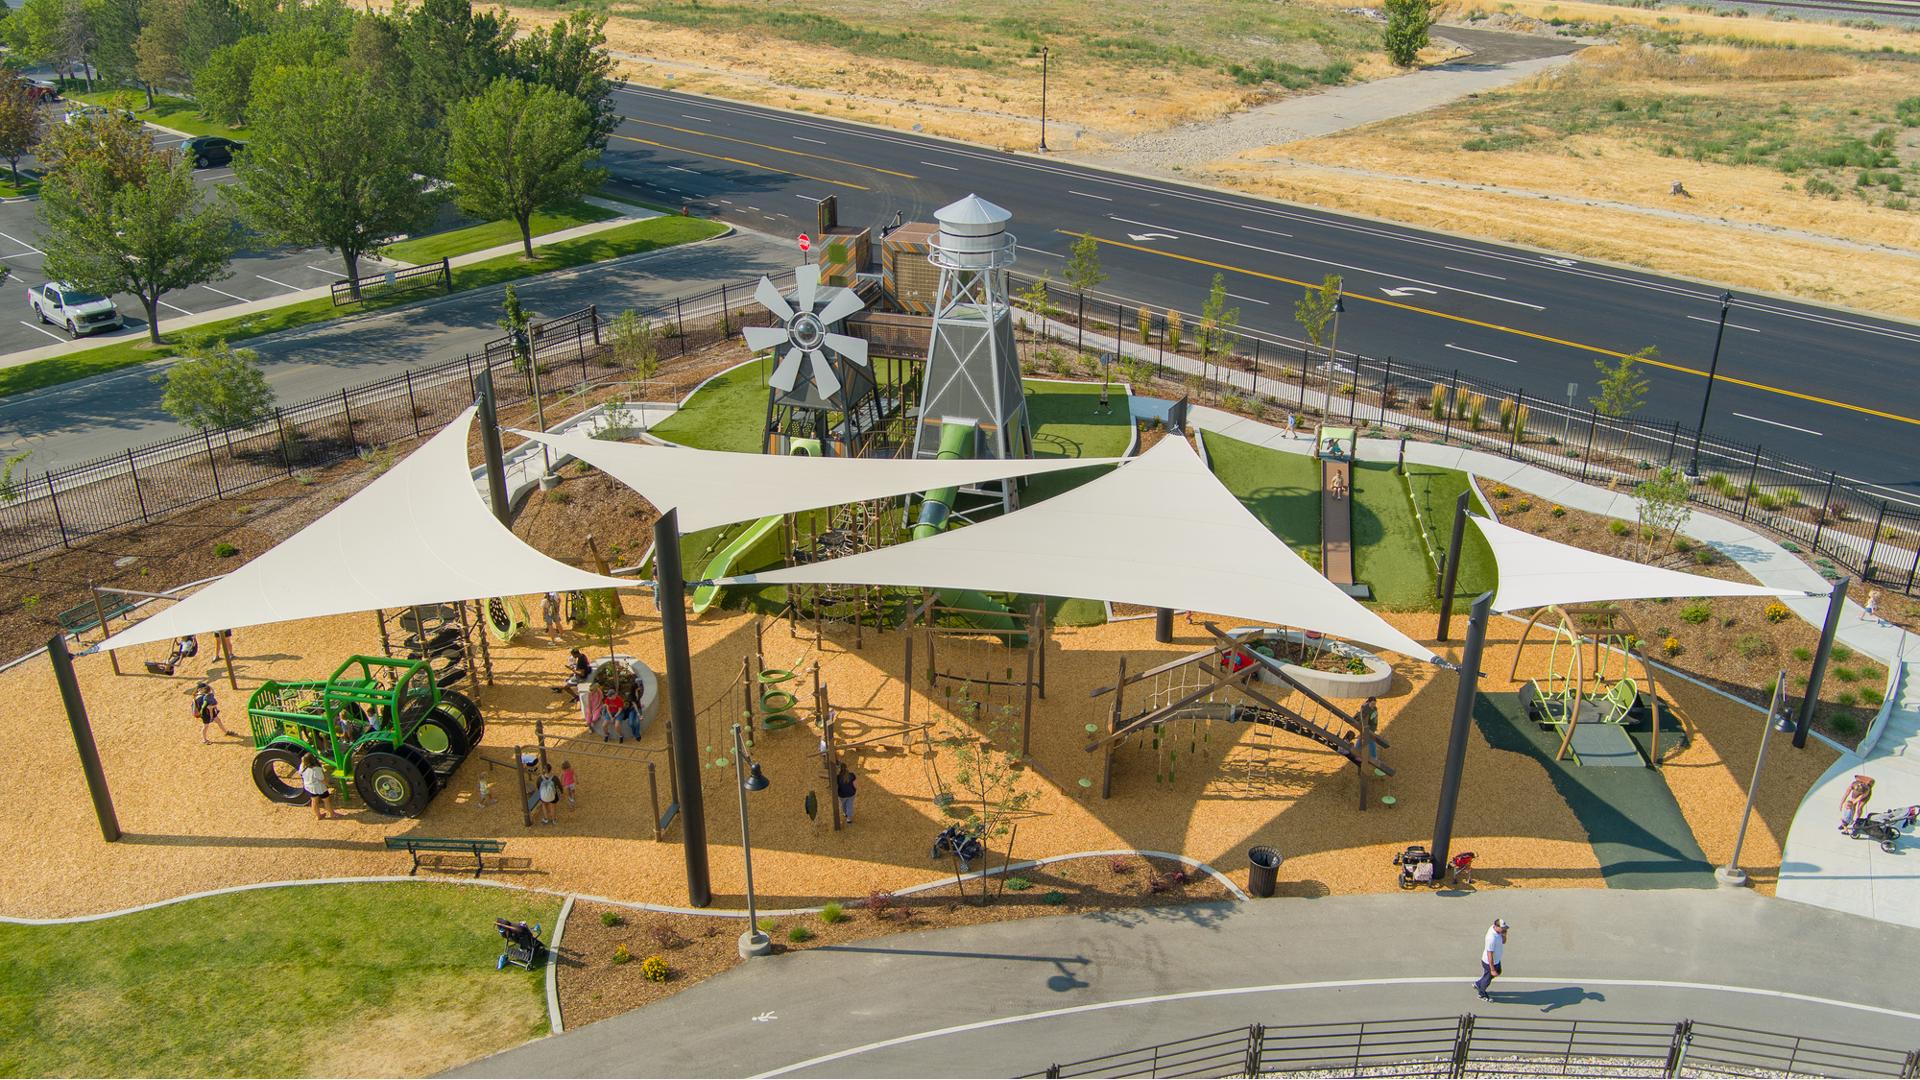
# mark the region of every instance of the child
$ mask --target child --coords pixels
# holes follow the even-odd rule
[[[577,788],[577,778],[570,761],[562,761],[560,776],[560,782],[565,794],[567,803],[570,808],[577,806],[576,792]]]
[[[1870,590],[1864,606],[1864,612],[1866,619],[1876,622],[1881,622],[1877,610],[1880,594],[1879,589]]]
[[[542,772],[536,788],[536,795],[540,820],[542,824],[556,824],[555,807],[560,797],[560,785],[553,773],[551,763],[542,764]]]
[[[196,684],[191,709],[193,717],[201,722],[201,729],[203,744],[210,744],[207,729],[209,725],[217,727],[228,737],[235,737],[234,733],[225,728],[219,717],[218,703],[209,683],[203,681]]]
[[[324,819],[336,816],[330,809],[331,792],[326,771],[313,754],[309,753],[302,756],[300,774],[303,788],[309,796],[317,819]]]
[[[475,805],[484,807],[491,804],[493,799],[491,779],[487,776],[483,775],[477,779],[476,786],[477,795]]]
[[[836,794],[840,802],[842,818],[845,824],[852,824],[854,819],[854,809],[857,791],[855,774],[843,764],[839,767],[836,783]]]
[[[1839,831],[1850,832],[1856,821],[1864,814],[1875,784],[1873,778],[1856,773],[1845,792],[1841,806],[1841,820]]]

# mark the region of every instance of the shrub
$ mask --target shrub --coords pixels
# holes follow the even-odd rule
[[[1109,860],[1108,867],[1111,872],[1118,875],[1130,873],[1134,867],[1130,860],[1115,857]]]
[[[646,980],[657,983],[665,983],[671,975],[672,970],[665,958],[658,955],[652,955],[642,960],[640,970],[642,975]]]
[[[1812,650],[1804,646],[1796,646],[1791,651],[1790,655],[1797,661],[1806,662],[1810,661],[1813,655]]]
[[[804,943],[810,940],[815,936],[812,930],[803,925],[796,925],[789,930],[787,934],[788,941],[794,943]]]
[[[671,926],[664,924],[655,924],[648,927],[647,934],[657,948],[666,949],[677,949],[686,943],[679,933]]]
[[[1180,314],[1176,311],[1169,310],[1166,319],[1164,341],[1169,350],[1178,353],[1181,347],[1183,326]]]
[[[1518,513],[1524,513],[1530,511],[1532,504],[1529,499],[1523,498],[1515,502],[1513,506],[1513,510]]]
[[[1884,701],[1884,694],[1880,689],[1870,686],[1861,686],[1859,690],[1861,701],[1871,707],[1878,708]]]
[[[1662,649],[1665,654],[1670,657],[1677,656],[1681,651],[1682,646],[1677,637],[1670,635],[1663,640]]]
[[[1747,659],[1752,659],[1762,655],[1770,654],[1773,650],[1771,643],[1765,638],[1756,634],[1746,634],[1735,640],[1734,647],[1741,657]]]
[[[571,501],[571,493],[563,488],[557,488],[546,493],[547,501],[560,506],[568,505]]]
[[[1712,617],[1712,612],[1708,604],[1696,602],[1684,607],[1679,614],[1681,620],[1693,625],[1702,625]]]
[[[1860,674],[1857,670],[1848,666],[1842,665],[1834,668],[1832,673],[1834,678],[1844,683],[1851,683],[1859,680]]]
[[[1064,903],[1067,898],[1065,893],[1056,890],[1052,890],[1042,895],[1042,902],[1050,906],[1058,906]]]
[[[1624,537],[1630,532],[1630,527],[1624,520],[1614,519],[1609,522],[1607,527],[1610,534],[1616,537]]]
[[[1447,389],[1445,385],[1436,384],[1431,387],[1429,405],[1430,418],[1437,420],[1444,420],[1447,414]]]
[[[1499,485],[1494,488],[1492,492],[1493,497],[1500,499],[1506,499],[1512,496],[1512,491],[1507,487],[1503,485]]]
[[[823,906],[821,913],[821,920],[828,924],[836,924],[847,920],[848,916],[839,902],[830,902]]]
[[[778,923],[774,920],[770,918],[761,918],[757,924],[757,929],[761,932],[771,935],[777,933],[779,928]]]
[[[606,927],[614,927],[620,925],[623,921],[620,915],[611,911],[601,912],[600,919],[601,924]]]
[[[1715,564],[1719,559],[1719,555],[1715,549],[1708,547],[1700,547],[1692,551],[1692,560],[1698,565],[1705,566]]]
[[[1567,512],[1565,507],[1559,505],[1555,505],[1550,508],[1550,514],[1554,517],[1558,518],[1566,516]]]
[[[1835,700],[1840,706],[1851,708],[1858,704],[1859,700],[1858,694],[1853,689],[1846,689],[1837,694]]]
[[[1032,882],[1024,877],[1013,876],[1008,878],[1005,883],[1005,887],[1010,890],[1018,892],[1026,891],[1032,887]]]
[[[1171,889],[1171,883],[1157,874],[1150,874],[1145,884],[1147,891],[1151,894],[1161,894]]]
[[[1836,642],[1831,649],[1830,655],[1833,660],[1844,663],[1853,659],[1854,651],[1845,644]]]
[[[627,944],[621,943],[616,945],[611,956],[612,962],[616,964],[624,964],[632,960],[632,955]]]
[[[869,894],[865,902],[867,909],[880,919],[891,919],[897,908],[897,900],[891,892],[880,890],[875,890]]]
[[[1860,729],[1859,724],[1853,716],[1843,713],[1830,716],[1829,722],[1835,732],[1843,736],[1851,736],[1857,734]]]
[[[212,550],[216,557],[223,558],[227,558],[232,557],[238,554],[238,549],[233,544],[223,541],[215,544]]]

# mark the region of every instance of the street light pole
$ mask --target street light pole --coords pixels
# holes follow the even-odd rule
[[[1692,449],[1688,475],[1694,477],[1700,476],[1700,452],[1711,395],[1717,373],[1717,367],[1732,299],[1731,291],[1725,291],[1720,298],[1720,313],[1708,376],[1708,381],[1703,398],[1700,414]]]
[[[734,762],[739,783],[739,800],[749,928],[739,938],[739,954],[743,959],[768,954],[772,949],[771,938],[759,930],[754,889],[747,796],[750,791],[764,790],[769,784],[758,764],[754,764],[749,775],[744,766],[744,745],[741,724],[735,723],[732,727],[735,751]]]
[[[1340,317],[1344,312],[1344,276],[1336,277],[1336,292],[1333,310],[1333,328],[1330,338],[1326,372],[1327,384],[1325,410],[1331,420],[1331,400],[1334,371],[1337,364],[1337,346],[1340,324]]]
[[[1043,46],[1042,51],[1043,68],[1042,75],[1042,108],[1041,113],[1039,151],[1046,152],[1048,148],[1046,140],[1048,79],[1049,59],[1050,51],[1048,47]]]

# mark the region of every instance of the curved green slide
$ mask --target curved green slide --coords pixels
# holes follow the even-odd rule
[[[966,620],[985,630],[1003,632],[1003,640],[1015,648],[1025,648],[1025,634],[1011,633],[1019,628],[1004,605],[979,592],[971,590],[939,590],[938,595],[945,605],[984,613],[965,616]],[[951,516],[952,505],[957,495],[957,487],[949,486],[924,492],[918,519],[912,529],[912,540],[926,539],[944,530]],[[936,460],[952,460],[972,457],[974,424],[944,422]]]
[[[707,582],[731,575],[733,564],[780,529],[783,519],[783,515],[773,515],[759,519],[723,548],[706,564],[702,576]],[[723,590],[722,585],[702,584],[693,591],[692,610],[696,615],[702,613],[715,603]],[[790,452],[796,455],[814,457],[820,456],[820,442],[816,439],[793,439]]]

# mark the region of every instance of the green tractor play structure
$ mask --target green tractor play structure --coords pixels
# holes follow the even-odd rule
[[[310,800],[299,779],[301,757],[311,752],[343,787],[348,787],[375,813],[406,818],[419,815],[484,735],[484,720],[476,704],[463,694],[435,686],[429,661],[353,656],[324,681],[290,682],[267,681],[248,700],[248,716],[256,752],[252,769],[256,785],[269,800],[302,805]]]

